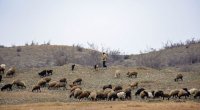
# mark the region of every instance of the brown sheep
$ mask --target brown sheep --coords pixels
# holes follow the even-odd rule
[[[74,98],[77,98],[83,91],[80,89],[75,89],[74,94]]]
[[[16,72],[14,67],[11,67],[6,73],[6,77],[9,76],[13,76],[15,73]]]
[[[32,92],[33,92],[37,90],[37,92],[40,91],[41,93],[40,86],[39,85],[35,85],[34,87],[33,85]]]
[[[1,64],[0,67],[0,73],[3,73],[4,75],[6,65],[5,64]]]
[[[67,83],[67,79],[66,78],[62,78],[58,81],[65,83]]]
[[[80,88],[76,88],[75,90],[71,91],[69,96],[71,99],[72,95],[74,98],[74,94],[76,90],[77,91],[82,90]]]
[[[120,78],[120,70],[116,70],[115,72],[115,76],[113,77],[117,78]]]
[[[148,93],[149,92],[146,92],[145,90],[140,93],[140,96],[143,100],[146,96],[146,98],[149,98]]]
[[[42,79],[38,81],[37,85],[39,85],[41,87],[45,87],[47,82],[45,82],[47,81]]]
[[[182,88],[184,89],[179,90],[178,96],[179,100],[182,96],[185,96],[185,99],[187,96],[188,98],[190,94],[187,88]]]
[[[48,89],[55,88],[55,85],[58,83],[55,81],[51,82],[50,82],[48,86]]]
[[[101,91],[97,91],[97,94],[96,99],[99,100],[103,100],[107,99],[107,92]]]
[[[58,88],[59,88],[63,87],[63,91],[64,90],[68,89],[66,88],[66,84],[62,82],[57,82],[55,86],[53,87]]]
[[[51,78],[47,77],[43,78],[41,78],[47,82],[47,83],[51,81]]]
[[[178,82],[179,78],[182,82],[183,80],[183,75],[179,73],[180,74],[177,74],[176,78],[173,80],[176,82]]]
[[[78,78],[74,80],[73,83],[74,84],[76,84],[81,85],[82,79],[80,78]]]
[[[133,90],[135,87],[138,88],[138,82],[133,82],[129,85]]]
[[[109,93],[108,92],[107,99],[109,100],[113,100],[113,101],[117,99],[118,98],[117,93],[118,92],[112,91]]]
[[[77,86],[77,84],[69,84],[70,88],[74,88],[72,87]]]
[[[178,97],[179,90],[175,89],[176,90],[171,90],[169,94],[171,98],[172,96],[173,98],[176,97]]]
[[[89,91],[83,91],[78,97],[79,100],[84,98],[88,98],[91,92]]]
[[[78,88],[82,90],[83,89],[79,86],[75,86],[71,88],[70,91],[71,92]]]
[[[93,92],[92,91],[88,97],[90,100],[95,101],[96,101],[97,93],[98,92],[94,91]]]
[[[128,77],[132,78],[134,75],[136,79],[137,78],[137,74],[139,73],[136,72],[128,72],[127,74],[127,78]]]
[[[24,88],[26,88],[25,83],[22,81],[18,79],[16,81],[15,79],[12,83],[12,84],[17,86],[19,89],[19,87]]]
[[[122,90],[122,86],[118,86],[120,85],[116,86],[112,89],[115,91]]]
[[[200,91],[196,91],[194,94],[194,95],[195,100],[198,96],[200,100]]]
[[[163,97],[163,101],[165,97],[166,98],[169,100],[170,98],[170,94],[168,93],[164,93],[162,97]]]

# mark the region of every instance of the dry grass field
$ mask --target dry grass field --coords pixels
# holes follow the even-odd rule
[[[1,107],[8,104],[10,105],[38,103],[53,102],[61,102],[66,103],[73,102],[77,102],[76,104],[88,102],[88,100],[84,100],[80,101],[73,98],[69,98],[69,90],[58,89],[59,90],[49,90],[45,87],[41,89],[42,93],[31,92],[32,86],[34,85],[41,79],[37,73],[45,69],[53,69],[53,75],[48,77],[52,77],[52,81],[58,81],[59,79],[64,77],[67,78],[68,84],[71,84],[73,80],[80,77],[83,81],[81,87],[85,90],[102,90],[103,85],[108,84],[117,85],[121,85],[126,88],[131,82],[138,81],[139,83],[139,87],[142,87],[148,90],[162,90],[168,92],[173,89],[178,89],[186,87],[189,89],[196,88],[200,89],[200,73],[194,72],[182,72],[183,76],[184,74],[183,82],[174,82],[174,77],[179,73],[173,68],[168,68],[161,70],[157,70],[145,67],[141,68],[142,67],[132,67],[116,66],[110,67],[106,69],[101,69],[98,71],[94,71],[92,67],[86,66],[77,65],[73,73],[70,69],[71,65],[65,65],[63,66],[53,67],[37,68],[33,68],[28,71],[23,72],[17,71],[16,75],[10,78],[4,77],[1,83],[0,82],[0,87],[7,83],[11,83],[14,79],[19,79],[25,82],[27,87],[26,89],[19,89],[14,86],[12,91],[8,91],[0,92],[0,103]],[[154,102],[152,103],[162,102],[161,105],[165,103],[170,103],[168,104],[179,102],[194,104],[196,104],[192,102],[198,102],[199,104],[200,99],[193,99],[193,97],[186,99],[185,98],[179,99],[171,99],[168,101],[160,99],[151,99],[143,100],[139,97],[134,97],[135,89],[132,92],[132,102],[127,102],[130,103],[148,102],[146,103]],[[126,77],[126,73],[130,70],[137,71],[139,76],[136,78],[130,78]],[[114,74],[116,70],[121,70],[121,78],[114,78]],[[114,104],[116,103],[125,103],[121,101],[116,101],[114,102],[108,102]],[[67,86],[68,89],[71,87]],[[104,105],[107,103],[106,101]]]

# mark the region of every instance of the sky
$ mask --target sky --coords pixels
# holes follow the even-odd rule
[[[136,54],[149,48],[161,49],[166,41],[177,42],[184,41],[191,38],[200,39],[200,0],[0,0],[0,45],[10,46],[13,45],[23,45],[26,43],[31,43],[31,41],[38,42],[39,44],[50,41],[51,44],[62,45],[68,45],[79,44],[87,48],[87,42],[96,44],[99,49],[103,47],[121,51],[127,54]]]

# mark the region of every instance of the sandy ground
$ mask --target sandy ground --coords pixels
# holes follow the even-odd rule
[[[200,103],[192,102],[165,102],[151,103],[143,102],[125,101],[120,101],[118,102],[78,102],[64,103],[60,102],[46,103],[40,103],[28,104],[10,105],[0,105],[0,110],[162,110],[199,110],[200,108]]]

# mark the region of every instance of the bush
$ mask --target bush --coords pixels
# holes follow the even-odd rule
[[[59,49],[61,50],[56,51],[53,56],[53,57],[55,61],[55,66],[62,66],[66,64],[68,60],[68,56],[67,53],[65,53],[63,49]]]
[[[124,59],[127,60],[125,59],[130,59],[130,55],[124,55]]]
[[[15,51],[20,52],[22,51],[22,48],[21,47],[17,47],[17,50]]]

